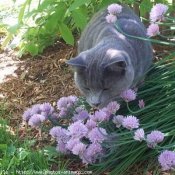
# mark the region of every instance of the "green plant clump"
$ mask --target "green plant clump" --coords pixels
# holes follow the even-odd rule
[[[124,0],[126,1],[118,0],[108,0],[110,1],[102,0],[64,0],[26,0],[22,3],[18,0],[13,0],[14,6],[10,9],[17,16],[15,19],[11,19],[4,17],[4,13],[2,13],[3,19],[7,19],[5,20],[0,20],[0,30],[7,28],[7,36],[5,37],[1,46],[1,49],[4,49],[9,43],[11,48],[19,48],[18,56],[22,56],[26,52],[31,54],[33,56],[43,52],[43,49],[50,45],[54,45],[55,41],[61,38],[67,43],[71,45],[75,44],[74,36],[78,34],[79,35],[84,28],[91,17],[94,13],[100,9],[105,7],[110,4],[115,3],[124,3],[136,5],[134,0]],[[140,15],[143,17],[149,10],[153,5],[153,1],[147,1],[143,0],[140,4]],[[166,1],[162,0],[162,2],[169,5],[169,12],[174,7]],[[0,18],[1,19],[1,13]]]

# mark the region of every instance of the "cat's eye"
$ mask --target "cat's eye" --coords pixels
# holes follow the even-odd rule
[[[85,87],[84,88],[84,89],[89,91],[90,89],[91,88]]]
[[[103,88],[103,91],[105,91],[109,90],[109,88]]]

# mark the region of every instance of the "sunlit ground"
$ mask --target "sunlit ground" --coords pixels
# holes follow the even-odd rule
[[[14,72],[17,68],[17,61],[15,61],[10,57],[8,57],[8,56],[4,54],[0,54],[0,83],[4,83],[2,82],[7,80],[7,75],[17,76],[16,75]]]
[[[3,52],[0,48],[0,84],[4,83],[3,82],[8,80],[8,75],[15,76],[16,76],[15,71],[17,69],[17,65],[18,61],[14,61],[12,58],[11,54],[8,52],[11,51],[7,48],[4,49],[7,51]],[[13,10],[12,10],[14,6],[14,2],[11,0],[0,0],[0,23],[7,21],[8,23],[12,23],[16,17],[16,13],[14,14]],[[2,42],[4,37],[5,37],[2,31],[0,31],[1,35],[0,36],[0,45]],[[23,0],[18,1],[18,2],[22,3],[25,1]],[[3,95],[0,92],[0,94],[1,99]]]

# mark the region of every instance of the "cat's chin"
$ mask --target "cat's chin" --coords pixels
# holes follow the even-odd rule
[[[100,109],[107,107],[107,106],[110,102],[115,101],[120,102],[122,100],[118,97],[119,98],[115,97],[117,98],[113,98],[109,100],[108,100],[104,103],[99,104],[98,106],[94,106],[94,105],[88,103],[90,106],[94,108],[94,107],[98,107]]]

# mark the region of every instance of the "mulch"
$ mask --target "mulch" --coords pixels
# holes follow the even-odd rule
[[[21,121],[23,112],[28,108],[35,104],[49,102],[54,106],[55,106],[58,99],[62,97],[71,95],[75,95],[79,96],[80,94],[74,83],[73,76],[73,72],[71,68],[66,65],[65,61],[68,60],[76,55],[76,49],[68,45],[63,42],[57,42],[53,47],[49,47],[45,50],[43,54],[32,57],[28,55],[23,56],[19,61],[15,56],[16,53],[12,51],[8,52],[2,52],[0,55],[0,68],[2,71],[6,69],[7,74],[12,67],[15,67],[13,72],[9,75],[5,75],[0,73],[0,81],[1,79],[0,88],[0,105],[5,102],[6,115],[12,110],[13,114],[10,120],[13,125]],[[11,62],[9,61],[11,58]]]

